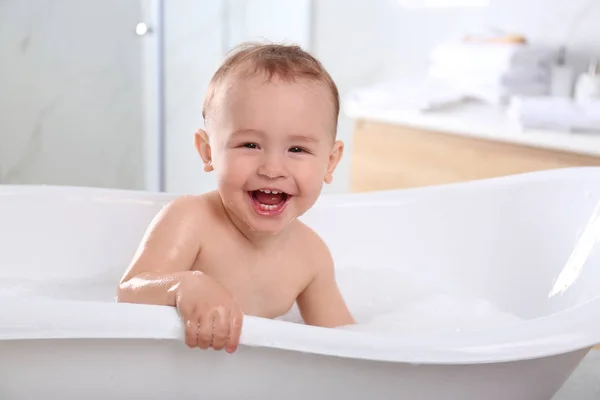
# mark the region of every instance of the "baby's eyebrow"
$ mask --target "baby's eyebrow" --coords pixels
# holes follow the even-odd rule
[[[320,140],[316,137],[307,135],[295,134],[296,135],[291,135],[290,138],[292,141],[309,142],[317,142]]]
[[[287,137],[292,141],[299,142],[312,143],[317,142],[320,140],[313,135],[297,134],[292,134]],[[239,135],[248,134],[257,134],[261,136],[266,136],[266,133],[264,131],[250,128],[241,128],[243,129],[238,129],[234,131],[231,135],[232,138]]]
[[[232,132],[231,136],[234,136],[244,134],[252,133],[262,135],[266,134],[263,131],[249,128],[241,128],[243,129],[238,129]]]

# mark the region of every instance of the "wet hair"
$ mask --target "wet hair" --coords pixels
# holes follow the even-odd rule
[[[329,74],[318,60],[299,46],[278,44],[247,42],[238,46],[231,51],[214,74],[210,82],[203,104],[202,116],[206,120],[216,92],[238,68],[242,66],[245,73],[265,76],[267,82],[275,77],[287,82],[295,82],[299,80],[307,80],[321,84],[330,91],[332,103],[334,107],[334,126],[337,131],[337,121],[340,109],[340,102],[338,88]]]

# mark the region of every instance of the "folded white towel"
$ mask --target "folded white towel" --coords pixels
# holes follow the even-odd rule
[[[534,83],[527,85],[521,85],[517,87],[508,87],[501,85],[496,85],[492,84],[488,85],[481,85],[465,86],[461,89],[467,96],[495,105],[499,105],[503,106],[510,102],[511,99],[516,96],[544,96],[549,94],[549,85],[542,83]]]
[[[578,103],[569,98],[549,97],[517,97],[512,98],[506,113],[522,128],[545,129],[550,129],[567,132],[584,131],[592,131],[600,133],[600,100],[596,101],[591,101],[584,104]]]
[[[429,78],[473,98],[497,105],[505,105],[512,96],[543,96],[549,94],[551,83],[550,65],[558,56],[557,50],[529,44],[448,42],[438,45],[431,53],[431,63],[427,72]]]
[[[543,96],[549,94],[550,86],[549,80],[529,81],[515,82],[504,82],[492,79],[487,80],[476,77],[460,76],[440,78],[435,79],[434,75],[429,78],[440,87],[445,87],[447,90],[461,93],[465,96],[496,105],[505,105],[514,96]]]
[[[395,80],[383,82],[364,88],[353,89],[345,99],[346,106],[351,106],[382,109],[388,109],[420,111],[432,111],[462,102],[465,98],[464,93],[451,88],[446,85],[439,85],[433,82],[423,81],[416,79],[399,79]]]
[[[549,66],[558,58],[558,50],[556,49],[531,44],[489,43],[451,42],[446,42],[435,47],[430,54],[430,59],[432,63],[463,68],[470,68],[474,67],[484,69],[489,69],[506,71],[510,70],[516,66]]]
[[[473,66],[469,66],[462,68],[440,64],[431,64],[428,70],[428,76],[433,79],[451,82],[461,82],[465,83],[486,85],[491,84],[498,84],[507,87],[515,87],[539,83],[544,84],[550,84],[550,68],[517,66],[510,70],[495,70],[491,68],[478,68]]]

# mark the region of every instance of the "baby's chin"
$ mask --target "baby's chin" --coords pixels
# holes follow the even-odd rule
[[[265,235],[271,235],[275,236],[281,233],[298,218],[294,217],[282,217],[275,219],[268,220],[270,219],[260,216],[255,215],[251,218],[246,219],[246,224],[251,231],[256,234]]]

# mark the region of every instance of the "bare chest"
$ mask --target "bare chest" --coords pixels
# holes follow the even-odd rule
[[[203,251],[197,261],[196,268],[202,271],[220,283],[235,297],[245,314],[267,318],[274,318],[285,314],[291,307],[305,285],[306,277],[297,261],[292,257],[285,257],[278,254],[257,255],[250,252],[236,250],[229,246],[213,246]]]

